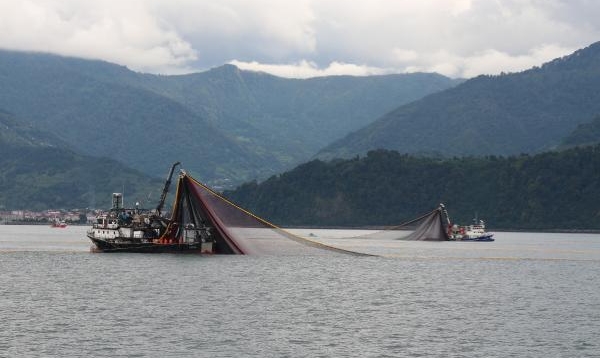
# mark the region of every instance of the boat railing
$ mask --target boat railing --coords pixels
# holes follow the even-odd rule
[[[119,227],[118,223],[93,223],[92,226],[93,229],[118,229]]]

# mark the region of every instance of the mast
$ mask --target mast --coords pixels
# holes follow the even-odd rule
[[[163,208],[170,185],[173,174],[176,166],[180,164],[180,162],[177,162],[172,165],[166,181],[160,198],[159,203],[156,209],[158,216],[159,214],[160,217],[162,208]]]

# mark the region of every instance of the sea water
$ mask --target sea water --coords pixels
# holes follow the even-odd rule
[[[415,242],[346,238],[364,233],[360,231],[322,230],[295,230],[298,234],[339,247],[368,253],[374,256],[350,256],[337,254],[292,256],[207,256],[167,254],[114,254],[90,253],[84,227],[52,228],[41,226],[0,226],[0,357],[596,357],[600,356],[600,234],[495,233],[496,242]]]

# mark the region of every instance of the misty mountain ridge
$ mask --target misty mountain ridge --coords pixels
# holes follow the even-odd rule
[[[125,192],[129,201],[133,200],[141,202],[143,206],[152,207],[155,203],[148,200],[151,194],[153,202],[159,199],[162,182],[131,169],[114,160],[81,155],[70,149],[67,145],[53,135],[36,128],[25,119],[18,118],[4,110],[0,110],[0,166],[3,170],[0,174],[0,210],[11,209],[27,209],[38,210],[64,208],[105,208],[110,206],[112,192]]]
[[[563,139],[580,124],[589,122],[600,113],[600,43],[595,43],[570,55],[523,72],[491,76],[478,76],[448,90],[432,94],[388,113],[372,123],[325,148],[318,154],[318,158],[351,157],[378,148],[392,149],[403,153],[432,154],[448,156],[481,155],[507,155],[523,153],[537,153],[559,147]]]
[[[55,147],[62,146],[66,148],[67,144],[63,142],[57,137],[49,133],[41,131],[34,127],[34,125],[24,120],[16,118],[12,113],[0,109],[0,144],[8,146],[19,147]]]
[[[591,122],[579,124],[576,129],[563,139],[561,144],[561,148],[568,148],[576,146],[582,146],[595,145],[600,143],[600,115],[594,118]]]
[[[39,129],[53,134],[83,154],[112,158],[154,176],[164,176],[163,170],[177,157],[195,176],[209,182],[226,178],[238,182],[254,178],[262,178],[291,167],[307,159],[333,140],[363,126],[389,110],[433,92],[448,88],[460,82],[435,74],[415,74],[363,77],[337,76],[303,80],[282,78],[258,72],[243,71],[229,64],[204,72],[186,75],[166,76],[137,73],[107,62],[56,56],[47,54],[0,51],[0,80],[4,88],[0,95],[0,106],[22,118],[29,118]]]
[[[107,189],[106,197],[118,187],[141,187],[132,191],[140,199],[157,184],[139,171],[127,169],[122,163],[161,179],[173,161],[182,161],[185,168],[195,176],[214,185],[224,178],[234,179],[233,183],[278,173],[313,154],[330,138],[343,137],[320,154],[324,157],[356,156],[373,147],[397,146],[405,149],[400,152],[449,156],[526,153],[596,143],[600,140],[598,114],[600,110],[600,44],[594,44],[575,53],[523,72],[497,76],[480,76],[453,87],[457,82],[435,74],[422,74],[361,77],[342,76],[302,79],[286,79],[258,72],[244,71],[230,65],[191,75],[161,76],[137,73],[110,63],[39,54],[0,51],[0,109],[0,144],[4,155],[0,203],[30,203],[35,208],[80,205],[97,196],[96,188]],[[362,128],[369,117],[374,111],[384,114],[376,121]],[[343,133],[354,127],[359,129],[344,138]],[[440,91],[434,90],[445,85],[450,89]],[[398,101],[411,102],[398,108]],[[432,93],[420,99],[419,94]]]

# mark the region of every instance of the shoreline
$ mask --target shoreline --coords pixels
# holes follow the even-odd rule
[[[573,233],[596,234],[600,234],[600,229],[544,229],[536,228],[526,229],[514,228],[510,229],[502,228],[500,229],[493,229],[488,231],[493,232],[514,232],[525,233],[529,232],[534,233]],[[278,226],[279,228],[286,229],[327,230],[374,230],[378,231],[390,229],[390,226],[331,226],[313,226],[303,225],[301,226],[295,226],[291,227],[287,226]],[[0,225],[12,225],[17,226],[22,225],[43,226],[45,225],[50,227],[51,222],[38,222],[16,221],[0,221]],[[84,223],[86,224],[78,223],[67,223],[68,226],[91,226],[92,224]]]
[[[15,226],[31,225],[32,226],[51,226],[51,222],[37,222],[15,221],[5,221],[7,222],[1,221],[0,225]],[[67,223],[68,226],[91,226],[91,224],[71,223]]]

